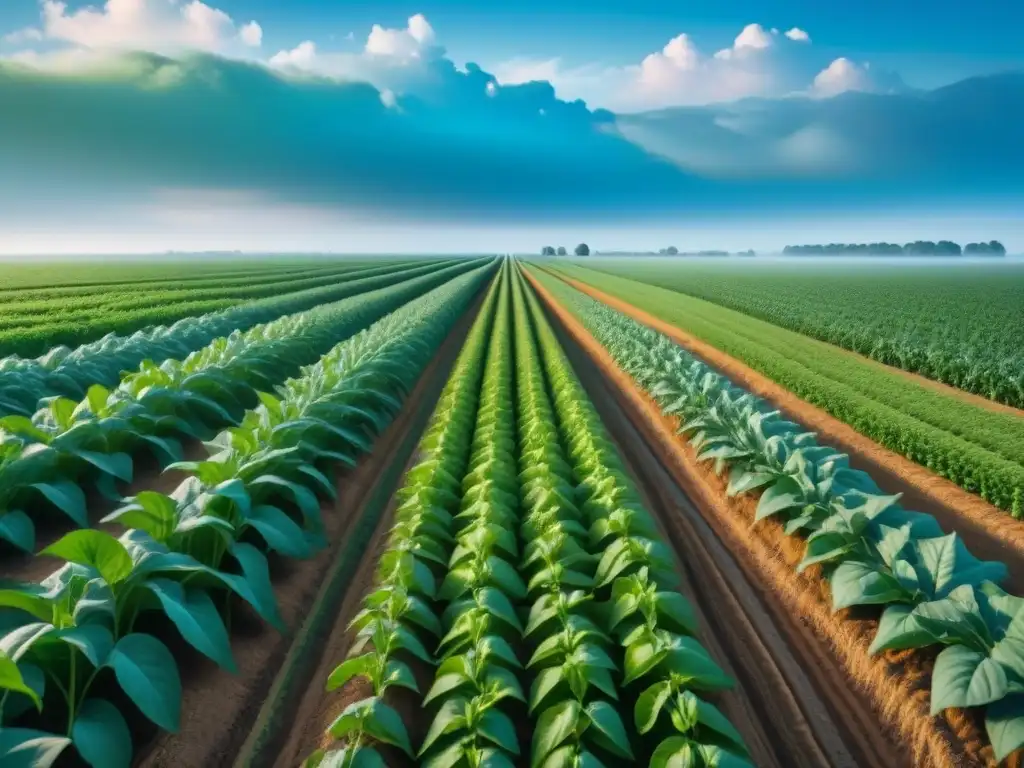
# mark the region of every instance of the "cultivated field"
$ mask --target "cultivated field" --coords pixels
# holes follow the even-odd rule
[[[990,263],[895,265],[873,259],[833,264],[817,261],[795,262],[695,264],[680,260],[599,260],[593,268],[664,287],[721,305],[859,353],[873,359],[1003,403],[1024,408],[1024,346],[1019,339],[1024,330],[1024,263],[997,260]]]
[[[340,768],[425,766],[881,768],[1020,765],[1024,733],[1024,526],[1020,521],[1020,415],[939,391],[841,349],[692,296],[561,263],[558,273],[510,259],[484,258],[276,263],[240,276],[224,261],[184,284],[161,266],[124,268],[135,289],[122,291],[114,274],[63,288],[88,320],[125,296],[207,290],[232,303],[123,335],[83,331],[81,346],[0,362],[0,766]],[[890,453],[885,437],[844,416],[853,403],[924,448]],[[978,478],[976,489],[921,453],[942,449]],[[11,305],[44,301],[27,279],[0,292]]]

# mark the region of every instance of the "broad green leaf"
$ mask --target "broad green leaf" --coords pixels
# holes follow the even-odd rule
[[[771,485],[761,494],[755,514],[755,521],[759,521],[787,510],[803,506],[803,492],[798,483],[788,476],[784,476]]]
[[[637,732],[641,734],[647,733],[656,725],[659,715],[673,693],[672,683],[666,680],[657,682],[641,693],[634,708],[634,719]]]
[[[415,754],[412,748],[406,728],[401,718],[397,712],[378,698],[374,698],[363,721],[363,727],[366,733],[378,741],[398,747],[411,756]]]
[[[453,691],[464,685],[471,684],[470,678],[461,673],[453,673],[449,674],[439,675],[435,680],[432,686],[424,698],[423,703],[426,705],[440,697]]]
[[[375,663],[376,656],[373,652],[347,659],[336,667],[329,676],[326,687],[326,691],[333,691],[343,686],[351,679],[358,676],[367,676]]]
[[[85,624],[60,630],[57,633],[60,640],[67,644],[72,646],[82,653],[94,667],[100,667],[105,664],[114,646],[114,638],[110,629],[101,624]]]
[[[390,685],[397,685],[408,689],[419,694],[419,689],[412,671],[404,662],[394,659],[389,659],[384,672],[384,683]]]
[[[913,606],[902,604],[893,604],[886,607],[881,616],[876,634],[869,649],[871,655],[887,650],[899,650],[926,647],[934,643],[934,636],[919,624],[914,614]]]
[[[511,719],[505,714],[496,709],[490,709],[485,712],[479,722],[479,731],[480,735],[507,751],[517,756],[520,752],[515,727]]]
[[[42,704],[40,697],[34,689],[27,684],[16,662],[5,654],[0,653],[0,689],[25,695],[35,704],[36,708],[41,710]]]
[[[625,727],[617,711],[608,703],[604,701],[594,701],[586,706],[586,712],[591,721],[591,727],[601,734],[600,745],[611,753],[617,754],[620,758],[629,759],[633,757]],[[592,732],[588,730],[588,736]]]
[[[1024,747],[1024,694],[1012,694],[985,707],[985,726],[995,754],[996,761],[1001,763],[1011,752]]]
[[[135,633],[121,638],[115,646],[107,661],[107,665],[113,669],[119,684],[139,709],[151,720],[166,731],[177,732],[179,726],[181,697],[181,683],[176,663],[170,652],[164,644],[150,635]]]
[[[232,655],[226,627],[209,593],[201,589],[187,589],[177,582],[164,579],[151,579],[144,585],[157,596],[165,612],[187,642],[229,672],[237,671]]]
[[[650,761],[649,768],[703,768],[698,761],[698,755],[696,751],[694,742],[682,736],[672,736],[661,742],[654,751]]]
[[[444,735],[465,727],[466,723],[464,712],[469,700],[459,696],[444,702],[431,724],[418,753],[421,758],[439,738]]]
[[[838,564],[830,578],[833,601],[833,611],[858,605],[885,604],[898,601],[906,597],[905,591],[895,578],[876,569],[872,564],[856,561],[848,561]]]
[[[125,526],[145,531],[158,541],[164,541],[170,536],[174,529],[178,514],[177,505],[174,500],[164,494],[153,491],[141,491],[134,497],[127,499],[128,503],[103,518],[102,522],[111,522],[116,521]]]
[[[245,583],[249,589],[249,596],[241,595],[251,602],[262,617],[278,629],[283,629],[284,625],[279,612],[269,574],[269,569],[266,557],[252,545],[236,541],[231,548],[231,552],[241,567]]]
[[[531,765],[535,768],[541,764],[547,756],[561,745],[576,729],[582,710],[581,705],[572,699],[553,706],[544,711],[538,719],[534,732],[532,750]]]
[[[41,555],[48,555],[60,558],[66,561],[95,568],[109,585],[117,585],[131,574],[133,564],[130,556],[122,543],[109,534],[96,529],[83,529],[70,532],[56,542],[42,550]]]
[[[32,552],[35,546],[35,526],[31,519],[23,511],[13,510],[0,515],[0,539],[4,540],[21,550],[25,552]]]
[[[746,754],[746,749],[741,736],[738,731],[719,709],[712,704],[701,699],[689,691],[684,691],[681,695],[686,699],[693,702],[696,708],[697,718],[700,725],[713,731],[737,748],[739,752]]]
[[[132,482],[132,460],[130,456],[124,453],[104,453],[93,451],[79,450],[73,452],[79,457],[91,464],[106,474],[126,482]]]
[[[80,527],[84,528],[89,525],[85,495],[78,485],[69,481],[56,481],[47,483],[35,483],[30,486],[37,490],[52,504],[63,512]]]
[[[32,587],[17,589],[0,589],[0,607],[13,608],[24,611],[43,621],[48,622],[53,619],[53,608],[49,600],[36,593],[28,590]]]
[[[965,707],[978,706],[999,700],[1008,693],[1008,683],[1006,675],[1001,666],[983,653],[963,646],[956,645],[945,648],[936,659],[932,675],[931,714],[935,715],[949,707]]]
[[[701,758],[703,766],[707,768],[754,768],[754,764],[746,759],[721,748],[716,745],[709,745],[701,744],[696,748]]]
[[[132,741],[130,732],[124,718],[114,705],[103,699],[91,698],[83,702],[76,716],[71,735],[75,747],[82,758],[93,768],[130,768],[132,760]]]
[[[247,518],[247,523],[256,529],[263,537],[270,548],[279,552],[288,557],[302,559],[309,557],[311,553],[311,549],[302,529],[286,514],[278,508],[270,505],[258,505],[252,509]]]

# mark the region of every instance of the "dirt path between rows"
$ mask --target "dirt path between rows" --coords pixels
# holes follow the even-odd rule
[[[950,710],[943,716],[931,718],[927,704],[933,655],[926,652],[885,653],[873,658],[866,653],[878,619],[851,611],[831,612],[829,591],[817,567],[799,574],[794,570],[803,553],[803,540],[785,536],[780,525],[770,520],[751,526],[756,500],[747,497],[727,498],[724,481],[705,464],[698,464],[689,443],[675,435],[676,422],[662,415],[655,402],[641,392],[581,324],[531,278],[532,283],[566,337],[583,350],[612,390],[617,401],[675,481],[696,504],[700,517],[733,559],[785,642],[771,649],[770,657],[781,670],[786,668],[783,651],[792,653],[831,715],[831,722],[823,726],[825,734],[832,726],[857,765],[911,765],[921,768],[977,767],[995,765],[976,713]],[[688,515],[682,506],[665,521],[673,543],[689,556],[695,551],[693,536],[672,533]],[[724,631],[740,635],[731,639],[740,656],[739,668],[750,649],[730,619]],[[789,677],[789,688],[803,707],[814,713],[814,702],[799,701],[804,691]],[[729,603],[712,598],[713,612],[721,615]],[[781,708],[775,691],[768,689],[770,708]],[[745,608],[747,620],[756,621],[756,612]],[[607,413],[610,426],[616,423],[613,413]],[[583,380],[592,387],[593,374]],[[771,633],[761,633],[765,643]]]
[[[1016,594],[1024,594],[1024,525],[1003,511],[916,463],[880,445],[824,411],[808,403],[733,357],[637,307],[579,281],[559,275],[559,279],[636,320],[666,335],[738,385],[763,398],[782,411],[786,418],[798,422],[819,433],[822,442],[849,454],[851,466],[867,472],[888,493],[903,493],[903,506],[932,514],[946,531],[956,531],[975,555],[981,559],[1005,562],[1010,571],[1010,580],[1003,586]]]
[[[146,768],[210,768],[232,764],[261,720],[270,718],[274,727],[261,737],[271,741],[277,737],[276,726],[289,702],[268,695],[282,686],[278,673],[288,669],[293,674],[283,687],[292,692],[306,683],[318,688],[323,682],[299,679],[310,669],[289,666],[291,649],[306,622],[315,618],[314,606],[319,607],[318,594],[339,558],[350,556],[347,545],[355,542],[360,525],[365,523],[377,498],[390,496],[400,475],[388,469],[394,462],[404,463],[417,442],[481,304],[485,290],[455,326],[406,399],[402,409],[355,468],[337,473],[338,500],[326,503],[322,509],[329,546],[313,558],[302,561],[273,560],[271,573],[278,604],[288,632],[282,635],[249,614],[242,622],[232,615],[232,648],[239,673],[232,675],[195,652],[180,661],[183,685],[181,730],[176,734],[159,733],[135,763]]]

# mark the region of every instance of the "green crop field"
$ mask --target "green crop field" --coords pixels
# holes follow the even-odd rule
[[[824,264],[819,261],[758,263],[756,259],[724,260],[720,263],[641,258],[635,259],[591,259],[585,266],[701,298],[860,353],[871,358],[1016,407],[1024,407],[1024,263],[995,261],[990,263],[894,265],[872,258],[855,263]]]
[[[994,767],[1024,747],[1024,653],[1020,645],[1024,546],[991,539],[980,523],[961,535],[954,518],[912,509],[828,444],[661,335],[543,271],[510,258],[481,257],[266,266],[243,275],[226,269],[179,283],[158,270],[124,272],[129,281],[5,288],[3,301],[45,313],[66,300],[66,318],[140,297],[130,310],[226,300],[232,305],[26,358],[0,359],[0,766],[130,768],[134,765],[238,765],[595,768],[628,765],[739,768],[832,764]],[[951,477],[1018,514],[1024,468],[1023,420],[951,398],[831,345],[698,298],[577,266],[562,269],[667,318]]]
[[[1017,516],[1024,514],[1024,418],[1011,414],[995,412],[915,383],[898,374],[848,354],[831,345],[731,309],[681,293],[623,277],[576,266],[558,265],[556,272],[578,279],[639,307],[731,355],[807,401],[823,409],[879,443],[919,463]]]

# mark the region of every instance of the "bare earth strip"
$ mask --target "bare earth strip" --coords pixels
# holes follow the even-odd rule
[[[866,754],[885,754],[881,746],[871,746],[871,733],[903,746],[910,759],[890,752],[887,765],[910,764],[919,768],[978,768],[996,765],[979,720],[969,712],[949,709],[944,716],[930,717],[928,691],[934,655],[928,653],[888,652],[871,658],[867,651],[878,620],[849,610],[833,613],[827,587],[817,566],[798,574],[795,569],[803,554],[803,541],[785,536],[780,525],[769,520],[752,527],[756,499],[726,496],[725,482],[708,467],[697,463],[691,446],[676,434],[677,422],[662,415],[656,404],[634,384],[590,334],[535,281],[530,280],[551,312],[614,386],[618,399],[690,498],[752,584],[761,586],[761,600],[830,708],[837,710],[832,720],[860,737]],[[865,698],[871,704],[867,713],[857,702]],[[1012,757],[1009,765],[1020,765]]]
[[[1024,593],[1024,526],[1005,512],[906,458],[885,448],[824,411],[810,404],[729,355],[639,308],[579,281],[559,275],[559,279],[598,300],[666,335],[740,386],[770,402],[789,418],[819,433],[823,443],[831,445],[849,454],[852,465],[869,473],[882,488],[891,493],[902,492],[905,506],[933,514],[945,530],[957,532],[977,557],[1005,562],[1012,573],[1007,588],[1018,594]]]

